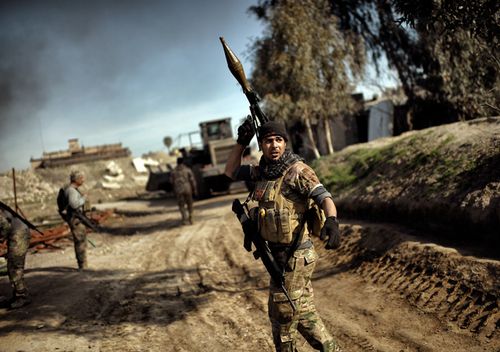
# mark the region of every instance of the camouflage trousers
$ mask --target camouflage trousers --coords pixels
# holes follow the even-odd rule
[[[31,234],[27,228],[21,228],[23,229],[13,230],[13,231],[8,238],[7,243],[8,248],[7,257],[7,267],[9,279],[12,287],[14,297],[20,297],[28,295],[27,287],[25,283],[24,276],[25,259],[29,246]]]
[[[77,218],[70,220],[69,224],[72,234],[74,245],[75,253],[78,265],[80,269],[86,268],[87,264],[87,256],[86,252],[87,244],[87,239],[86,228]]]
[[[188,220],[192,223],[193,203],[193,198],[191,193],[180,193],[176,195],[180,212],[181,212],[182,220],[184,222]],[[186,211],[186,206],[187,208],[187,214]]]
[[[304,337],[313,348],[320,351],[336,351],[336,342],[326,329],[322,320],[316,310],[311,279],[316,263],[318,256],[313,247],[305,249],[297,250],[287,263],[285,273],[285,286],[297,309],[294,313],[290,304],[282,290],[271,279],[268,307],[269,316],[272,326],[272,330],[275,347],[278,352],[296,352],[296,340],[299,332]]]

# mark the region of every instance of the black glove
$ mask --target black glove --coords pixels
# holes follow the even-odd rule
[[[238,134],[237,143],[243,146],[248,146],[255,133],[253,126],[251,117],[249,115],[244,122],[238,129]]]
[[[337,249],[340,245],[340,241],[339,222],[335,216],[328,216],[321,230],[320,239],[323,240],[327,240],[326,249]]]

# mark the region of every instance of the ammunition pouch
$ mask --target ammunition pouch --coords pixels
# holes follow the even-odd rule
[[[290,244],[302,228],[301,224],[307,207],[307,201],[302,202],[292,201],[286,198],[282,193],[282,186],[284,179],[284,175],[276,180],[269,181],[263,180],[256,183],[254,191],[251,198],[259,203],[258,218],[259,231],[263,239],[273,243]]]
[[[259,210],[259,225],[261,236],[266,240],[270,242],[289,244],[292,242],[293,238],[292,228],[296,228],[298,224],[298,216],[291,217],[288,208],[278,209],[260,207]]]

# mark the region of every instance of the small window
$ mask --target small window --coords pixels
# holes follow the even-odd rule
[[[208,126],[207,131],[208,137],[217,136],[219,136],[220,132],[220,129],[218,124],[213,124]]]

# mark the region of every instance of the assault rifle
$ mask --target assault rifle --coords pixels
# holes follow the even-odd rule
[[[26,219],[20,215],[4,203],[0,201],[0,209],[2,209],[8,212],[15,217],[25,224],[28,228],[33,230],[41,234],[42,235],[44,235],[38,228]]]
[[[98,223],[91,219],[86,216],[83,211],[77,210],[71,210],[71,214],[78,219],[79,219],[82,224],[88,228],[95,232],[100,232],[100,227]]]
[[[269,119],[261,109],[258,103],[260,99],[247,80],[243,67],[239,59],[229,47],[223,37],[219,37],[223,47],[227,63],[230,71],[239,83],[250,104],[250,109],[253,127],[257,136],[259,126],[269,121]]]
[[[296,311],[296,307],[289,295],[289,294],[284,285],[284,271],[276,261],[267,243],[259,234],[256,224],[248,215],[244,207],[238,199],[234,199],[232,206],[232,210],[238,218],[242,226],[244,234],[244,246],[246,250],[250,252],[252,249],[252,242],[256,249],[253,254],[256,260],[260,257],[265,267],[275,284],[279,285],[294,311]]]
[[[94,232],[100,232],[101,230],[100,226],[98,223],[91,219],[87,217],[83,211],[77,210],[71,210],[69,215],[67,210],[64,211],[66,212],[60,212],[60,214],[63,219],[64,220],[69,223],[70,216],[79,219],[84,226],[91,229]],[[93,241],[89,238],[87,236],[87,241],[95,248],[96,246]]]

